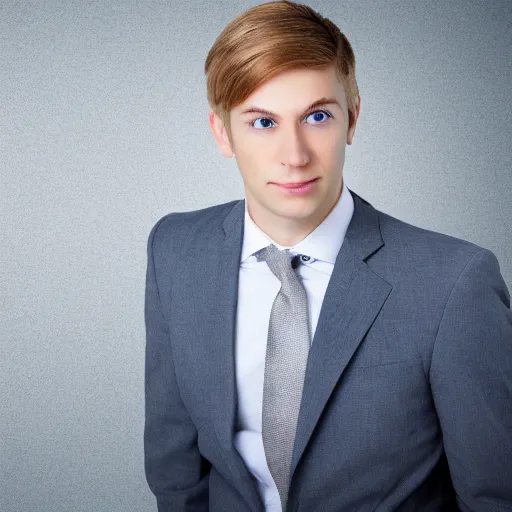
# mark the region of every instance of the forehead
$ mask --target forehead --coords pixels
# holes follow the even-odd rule
[[[331,98],[337,100],[341,109],[346,104],[345,91],[342,83],[338,80],[334,67],[322,68],[324,69],[297,69],[284,72],[263,83],[243,102],[233,109],[233,113],[241,115],[245,111],[254,107],[264,109],[278,113],[296,113],[305,109],[311,104],[322,98]]]

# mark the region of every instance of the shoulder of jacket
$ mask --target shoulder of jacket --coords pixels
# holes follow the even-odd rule
[[[481,251],[492,252],[487,249],[473,242],[457,237],[430,229],[423,228],[406,222],[378,210],[379,222],[382,236],[386,249],[381,255],[394,268],[398,269],[404,274],[422,272],[448,279],[455,278],[471,259]]]
[[[234,200],[228,202],[199,209],[190,211],[172,212],[165,215],[158,219],[151,229],[148,239],[148,245],[155,249],[159,247],[168,248],[171,246],[177,248],[188,242],[194,235],[194,233],[201,234],[213,232],[221,227],[226,216],[231,210],[241,200]]]

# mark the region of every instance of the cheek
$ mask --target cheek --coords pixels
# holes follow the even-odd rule
[[[270,151],[268,146],[262,141],[256,141],[250,138],[246,138],[237,142],[235,150],[237,161],[242,165],[250,167],[258,167],[258,162],[262,162],[267,158]]]
[[[251,143],[245,142],[239,145],[235,151],[236,160],[238,166],[246,180],[254,182],[260,180],[265,177],[269,179],[268,175],[271,168],[269,162],[272,162],[272,150],[269,144],[262,143],[256,143],[252,140]]]
[[[316,143],[317,145],[330,153],[335,153],[340,151],[345,144],[345,139],[346,135],[339,132],[340,131],[327,131],[321,136],[317,137]]]
[[[325,139],[325,153],[330,155],[331,160],[338,162],[344,158],[345,151],[346,145],[346,134],[337,134],[334,136]]]
[[[345,142],[342,135],[338,130],[318,130],[317,132],[308,134],[307,140],[307,144],[311,152],[316,154],[321,160],[332,159],[337,154],[339,154],[343,147]]]
[[[243,178],[243,181],[253,187],[264,188],[267,181],[271,180],[268,171],[269,167],[258,162],[257,160],[249,155],[245,154],[243,158],[239,159],[237,154],[237,162],[239,170]]]

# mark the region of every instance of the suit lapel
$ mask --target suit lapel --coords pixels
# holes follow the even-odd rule
[[[354,198],[354,214],[339,252],[333,270],[323,301],[308,360],[291,467],[291,479],[313,431],[332,392],[391,291],[393,286],[372,271],[365,260],[384,245],[379,228],[378,214],[372,206],[351,191]]]
[[[292,477],[329,397],[353,355],[382,307],[392,288],[390,284],[372,271],[365,260],[384,245],[380,231],[377,211],[361,197],[350,191],[354,199],[354,213],[335,263],[322,305],[312,345],[309,354],[291,468]],[[245,205],[242,199],[233,208],[223,222],[225,237],[218,252],[213,249],[204,269],[209,276],[202,294],[212,306],[206,313],[205,325],[209,325],[212,344],[205,362],[205,376],[207,384],[212,392],[212,411],[216,432],[237,487],[250,503],[259,503],[258,508],[262,511],[262,504],[256,486],[256,481],[245,465],[233,444],[237,406],[237,397],[235,375],[235,353],[234,349],[239,267],[243,236],[243,226]]]

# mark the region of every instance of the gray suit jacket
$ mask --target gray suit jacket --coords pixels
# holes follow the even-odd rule
[[[512,511],[512,316],[509,293],[494,253],[474,244],[407,224],[379,211],[351,190],[356,206],[326,292],[308,360],[293,457],[288,505],[289,512],[418,511]],[[157,500],[159,511],[263,512],[264,508],[254,479],[233,444],[237,400],[234,369],[234,341],[239,265],[243,234],[244,200],[238,200],[196,211],[171,213],[158,221],[149,235],[145,312],[146,330],[146,389],[145,462],[147,481]]]

